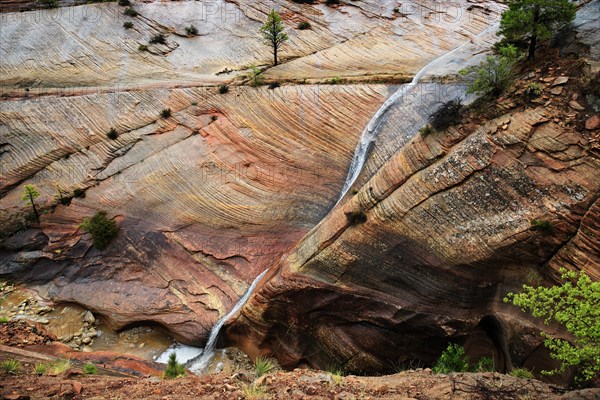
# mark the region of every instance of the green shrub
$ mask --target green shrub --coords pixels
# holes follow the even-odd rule
[[[165,45],[166,43],[166,37],[164,34],[160,33],[153,35],[149,42],[151,44],[161,44]]]
[[[131,4],[130,0],[119,0],[118,3],[119,6],[130,6]]]
[[[0,317],[0,323],[2,324],[7,323],[9,322],[9,318],[5,316],[1,316],[3,317]]]
[[[138,51],[144,52],[148,51],[148,46],[143,44],[140,44],[138,47]]]
[[[70,360],[59,360],[52,364],[51,369],[51,373],[55,375],[59,375],[65,372],[70,369],[72,365]]]
[[[219,92],[220,94],[224,94],[228,92],[229,90],[229,86],[226,84],[221,84],[219,87]]]
[[[311,24],[307,21],[301,21],[297,26],[298,29],[301,30],[306,30],[311,28]]]
[[[492,372],[495,370],[494,366],[494,362],[492,358],[488,357],[482,357],[482,358],[478,360],[473,369],[473,372]]]
[[[532,82],[527,87],[524,92],[527,97],[531,98],[535,98],[539,97],[542,93],[542,89],[540,85],[538,83]]]
[[[82,228],[92,236],[94,246],[100,250],[104,250],[118,234],[118,228],[115,221],[108,219],[106,211],[99,211],[91,218],[86,218],[81,225]]]
[[[367,221],[367,215],[362,211],[353,211],[349,212],[346,212],[345,214],[350,225],[355,225],[359,224],[364,223]]]
[[[165,119],[170,118],[172,114],[171,110],[170,108],[166,108],[161,111],[160,116]]]
[[[123,27],[126,29],[132,29],[134,25],[132,24],[134,23],[127,21],[129,22],[124,22]]]
[[[45,7],[50,8],[55,8],[59,6],[58,0],[38,0],[38,4],[39,3]]]
[[[116,130],[117,129],[111,128],[107,134],[107,137],[112,140],[113,140],[117,139],[118,135],[118,134]]]
[[[9,359],[2,361],[0,364],[0,368],[4,373],[9,374],[16,374],[20,371],[21,365],[19,361],[14,359]]]
[[[467,93],[475,93],[479,95],[497,97],[505,91],[511,84],[514,78],[514,69],[519,59],[516,47],[511,45],[507,45],[500,48],[499,55],[489,56],[477,66],[467,68],[459,71],[468,85]]]
[[[434,131],[430,125],[428,124],[419,129],[419,132],[422,137],[425,137],[429,135]]]
[[[262,78],[260,75],[261,71],[257,68],[255,67],[251,67],[251,71],[247,74],[247,78],[249,82],[250,86],[255,87],[260,86],[262,83]]]
[[[175,353],[171,353],[163,376],[167,379],[174,379],[185,376],[186,370],[184,365],[177,362],[177,358]]]
[[[329,80],[329,83],[333,85],[341,84],[342,82],[342,78],[338,76],[335,76]]]
[[[269,83],[268,88],[272,90],[277,88],[281,86],[280,85],[278,82],[274,82],[270,84]]]
[[[531,230],[543,232],[545,233],[549,233],[553,231],[554,229],[553,223],[549,221],[545,220],[532,220],[531,223]]]
[[[433,113],[431,115],[429,119],[430,124],[434,129],[439,131],[447,129],[447,128],[460,122],[462,117],[462,109],[463,107],[461,99],[454,99],[456,100],[451,100],[444,103]]]
[[[518,369],[513,369],[509,374],[509,375],[517,378],[532,379],[534,378],[533,373],[530,371],[524,368],[516,368]]]
[[[34,369],[34,373],[39,376],[45,375],[47,371],[48,367],[46,364],[39,363],[35,365]]]
[[[326,0],[325,4],[326,3],[328,5],[335,5],[340,4],[340,1],[338,0]]]
[[[266,358],[260,356],[256,358],[254,362],[255,372],[258,378],[259,377],[265,375],[272,371],[275,367],[274,363],[270,360]]]
[[[90,375],[97,374],[98,370],[95,364],[87,363],[83,366],[83,372],[86,374]]]
[[[560,268],[562,284],[550,287],[524,285],[520,294],[509,293],[503,301],[510,302],[524,311],[529,310],[534,317],[543,318],[545,324],[556,322],[564,326],[566,330],[573,338],[570,342],[561,338],[557,338],[546,332],[541,332],[545,346],[550,350],[550,356],[562,363],[558,369],[540,372],[545,375],[551,375],[564,372],[567,368],[574,367],[577,372],[575,383],[584,385],[600,374],[600,282],[594,281],[581,270],[579,273]]]
[[[198,33],[198,29],[193,25],[191,25],[187,27],[186,26],[185,30],[187,34],[187,35],[192,36],[196,36]]]
[[[75,188],[73,192],[73,197],[78,198],[85,198],[85,189],[79,188]]]
[[[136,10],[131,7],[125,8],[124,15],[132,17],[135,17],[139,15],[139,14]]]
[[[450,344],[442,354],[432,369],[435,373],[467,372],[469,369],[468,360],[463,347],[457,344]]]

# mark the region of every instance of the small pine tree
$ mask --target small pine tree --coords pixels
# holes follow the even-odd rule
[[[260,31],[266,44],[273,48],[274,65],[278,65],[278,51],[282,44],[288,40],[289,38],[285,31],[285,28],[281,18],[277,12],[273,9],[269,14],[265,23],[260,29]]]
[[[167,379],[175,379],[181,377],[185,375],[185,369],[184,365],[177,362],[177,357],[175,352],[170,354],[166,369],[165,368],[164,377]]]
[[[40,217],[34,200],[41,194],[37,190],[33,185],[28,184],[24,186],[24,191],[21,199],[26,202],[31,206],[37,222],[39,223]]]

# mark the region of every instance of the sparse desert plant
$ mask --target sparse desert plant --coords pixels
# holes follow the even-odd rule
[[[138,51],[144,52],[148,51],[148,46],[143,44],[140,44],[138,47]]]
[[[330,5],[335,5],[340,4],[340,1],[338,0],[326,0],[325,4],[332,6]]]
[[[21,363],[17,360],[13,359],[9,359],[2,361],[0,364],[0,368],[4,373],[9,374],[17,374],[19,371],[21,367]]]
[[[260,400],[265,399],[268,393],[264,388],[258,385],[253,383],[249,383],[242,386],[242,391],[245,399],[250,400]]]
[[[469,370],[468,358],[463,347],[457,344],[449,344],[446,350],[441,355],[432,369],[436,373],[465,372]]]
[[[535,219],[531,221],[531,230],[538,231],[546,233],[550,233],[554,230],[554,226],[552,222],[551,221]]]
[[[161,44],[165,45],[167,43],[166,41],[166,37],[165,35],[161,33],[156,33],[158,34],[153,35],[150,40],[149,43],[152,44]]]
[[[422,137],[425,137],[429,135],[434,131],[430,125],[428,124],[419,129],[419,132]]]
[[[34,373],[39,376],[45,375],[48,369],[48,366],[45,364],[39,363],[34,366]]]
[[[124,10],[123,14],[130,17],[135,17],[139,15],[139,14],[134,8],[130,7],[129,7]]]
[[[495,370],[494,365],[494,361],[492,358],[488,357],[482,357],[482,358],[478,360],[473,369],[473,372],[492,372]]]
[[[261,71],[257,68],[253,66],[248,73],[247,76],[250,86],[255,87],[259,86],[262,84],[262,80]]]
[[[198,104],[198,102],[196,101],[192,101],[191,104],[191,106],[197,106]]]
[[[9,322],[9,318],[5,316],[1,316],[3,317],[0,317],[0,323],[2,324],[7,323]]]
[[[119,6],[130,6],[131,4],[130,0],[119,0],[118,3]]]
[[[298,29],[301,30],[306,30],[311,28],[311,26],[310,22],[306,21],[301,21],[297,26]]]
[[[118,134],[115,128],[111,128],[107,134],[107,137],[112,140],[114,140],[118,138]]]
[[[92,236],[94,246],[100,250],[104,250],[118,234],[118,228],[116,222],[107,218],[107,214],[106,211],[100,211],[90,218],[85,218],[81,226],[82,228]]]
[[[73,197],[78,198],[85,198],[85,189],[79,188],[77,188],[73,190]]]
[[[63,359],[55,362],[51,365],[50,370],[51,374],[55,375],[59,375],[70,369],[72,365],[70,360]]]
[[[272,90],[277,88],[281,86],[280,85],[278,82],[273,82],[268,85],[268,88]]]
[[[45,7],[50,8],[55,8],[59,6],[58,0],[38,0],[38,4],[39,3]]]
[[[542,93],[542,89],[540,85],[535,82],[531,82],[527,87],[524,92],[527,97],[531,98],[535,98],[539,97]]]
[[[350,225],[356,225],[367,222],[367,215],[362,211],[352,211],[350,212],[346,212],[345,214],[348,221]]]
[[[509,375],[518,378],[529,379],[533,379],[534,377],[532,372],[524,368],[517,368],[510,371]]]
[[[461,99],[453,99],[455,100],[450,100],[442,104],[437,110],[433,112],[429,118],[429,123],[434,129],[439,131],[447,129],[447,128],[460,122],[462,117],[462,111],[463,107]]]
[[[162,118],[166,119],[171,117],[172,113],[170,108],[165,108],[167,109],[163,109],[160,114],[161,118]]]
[[[123,27],[126,29],[132,29],[134,25],[133,24],[132,22],[128,21],[126,22],[124,22]]]
[[[221,84],[219,87],[219,92],[220,94],[224,94],[228,92],[229,90],[229,86],[226,84]]]
[[[185,30],[188,36],[194,36],[198,35],[198,29],[193,25],[191,25],[187,27],[186,26]]]
[[[272,371],[275,367],[274,363],[269,359],[261,356],[259,356],[255,359],[254,364],[254,366],[255,372],[257,376],[258,377],[262,376]]]
[[[329,80],[329,83],[333,85],[337,85],[342,83],[342,78],[338,76],[335,76]]]
[[[170,354],[166,369],[165,368],[164,377],[167,379],[174,379],[185,376],[186,370],[184,365],[177,362],[177,357],[175,352]]]
[[[98,370],[95,364],[87,363],[83,366],[83,372],[86,374],[90,375],[97,374]]]

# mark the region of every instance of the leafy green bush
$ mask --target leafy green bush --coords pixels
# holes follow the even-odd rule
[[[532,379],[534,378],[533,373],[530,371],[524,368],[518,368],[511,371],[510,371],[509,375],[517,378]]]
[[[489,56],[477,66],[467,68],[460,71],[460,73],[468,84],[467,93],[475,93],[479,95],[487,95],[496,97],[503,93],[511,84],[514,78],[514,69],[519,59],[516,47],[509,45],[499,48],[499,55]]]
[[[264,375],[272,371],[275,367],[274,363],[270,360],[266,358],[260,356],[255,359],[254,364],[255,370],[257,377],[263,376]]]
[[[170,108],[166,108],[161,111],[160,116],[165,119],[170,118],[172,114],[171,110]]]
[[[465,372],[469,371],[468,359],[466,355],[463,347],[457,344],[450,344],[442,354],[432,369],[436,373]]]
[[[167,379],[174,379],[185,376],[186,370],[184,365],[177,362],[177,358],[176,353],[171,353],[163,376]]]
[[[83,372],[90,375],[97,374],[98,370],[95,364],[87,363],[83,366]]]
[[[439,131],[447,129],[447,128],[460,122],[462,117],[462,111],[463,107],[461,99],[457,99],[453,100],[450,100],[442,104],[436,111],[432,113],[429,119],[430,124],[434,129]]]
[[[494,366],[494,362],[492,358],[488,357],[482,357],[482,358],[478,360],[473,369],[473,372],[492,372],[495,370]]]
[[[82,228],[92,236],[94,246],[100,250],[104,250],[118,234],[118,228],[115,221],[108,219],[106,211],[99,211],[91,218],[86,218],[81,225]]]
[[[143,44],[140,44],[138,47],[138,51],[139,51],[143,52],[148,51],[148,46]]]
[[[118,3],[119,6],[130,6],[131,4],[130,0],[119,0]]]
[[[337,76],[334,77],[329,80],[329,82],[330,84],[335,85],[341,84],[343,81],[341,77]]]
[[[545,324],[555,321],[564,326],[574,339],[572,343],[563,339],[554,338],[546,332],[540,332],[545,339],[544,344],[550,351],[551,357],[561,362],[561,366],[555,370],[547,371],[542,371],[542,374],[551,375],[564,372],[568,367],[575,367],[579,373],[575,381],[579,384],[583,384],[591,380],[600,373],[600,282],[595,282],[582,271],[578,273],[561,268],[560,272],[563,283],[559,286],[545,287],[541,286],[535,287],[524,285],[520,294],[509,293],[503,301],[510,302],[519,307],[524,311],[528,310],[534,317],[543,318]]]
[[[311,24],[307,21],[301,21],[297,26],[298,29],[301,30],[306,30],[311,28]]]
[[[126,29],[132,29],[134,25],[133,24],[132,22],[124,22],[123,27]]]
[[[73,192],[73,197],[78,198],[85,198],[85,189],[79,188],[75,188]]]
[[[9,318],[5,316],[1,316],[3,317],[0,317],[0,322],[1,324],[6,323],[10,322],[9,321]]]
[[[139,14],[136,10],[131,7],[129,7],[125,9],[123,14],[127,16],[134,17],[138,16]]]
[[[188,36],[194,36],[198,35],[198,29],[193,25],[191,25],[187,27],[186,26],[185,30]]]
[[[166,37],[164,34],[160,33],[153,35],[149,42],[151,44],[161,44],[165,45],[166,43]]]

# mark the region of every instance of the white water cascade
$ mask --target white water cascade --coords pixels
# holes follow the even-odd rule
[[[367,158],[372,143],[375,139],[382,125],[386,118],[386,114],[392,106],[405,97],[410,90],[416,86],[426,72],[433,66],[446,60],[446,58],[459,51],[464,47],[475,42],[473,38],[430,62],[417,72],[411,82],[401,87],[390,97],[385,102],[376,112],[363,131],[359,142],[355,150],[350,166],[347,177],[336,205],[341,201],[355,182],[362,170]],[[498,28],[498,22],[483,30],[475,38],[485,35]]]
[[[230,312],[220,319],[217,322],[213,327],[210,333],[209,338],[202,352],[199,356],[193,358],[187,362],[187,364],[191,372],[198,374],[203,372],[209,364],[215,353],[216,344],[218,336],[224,324],[244,306],[253,292],[259,282],[269,270],[267,269],[257,276],[240,300],[235,305]]]

